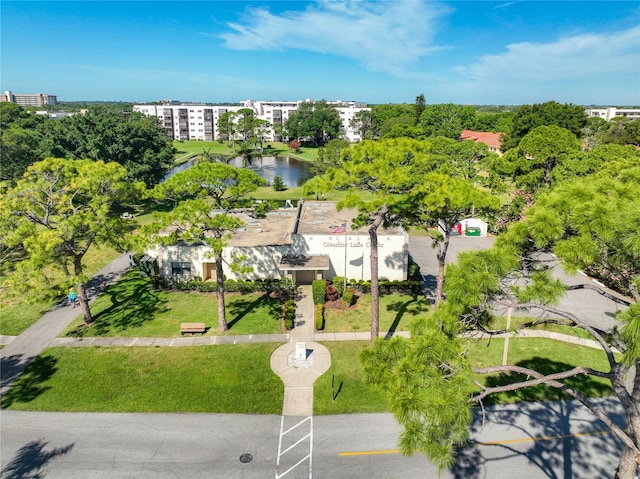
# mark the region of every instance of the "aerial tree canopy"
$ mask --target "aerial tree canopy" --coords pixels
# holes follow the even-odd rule
[[[404,454],[423,453],[442,469],[451,467],[455,461],[455,447],[466,441],[474,407],[490,394],[512,391],[542,384],[554,388],[579,401],[606,424],[623,445],[616,478],[634,478],[640,463],[640,312],[638,289],[640,282],[640,185],[623,174],[613,177],[598,174],[568,182],[541,196],[522,221],[514,224],[493,249],[460,254],[457,264],[447,268],[445,287],[447,298],[432,318],[424,318],[413,323],[410,339],[378,340],[373,348],[364,351],[361,357],[368,380],[383,387],[388,392],[391,411],[404,428],[400,438],[400,446]],[[467,356],[469,339],[460,336],[464,331],[481,329],[490,334],[501,332],[489,330],[492,318],[507,307],[540,315],[522,328],[548,322],[567,325],[584,330],[603,350],[609,366],[606,370],[596,370],[586,365],[566,365],[565,369],[539,370],[529,364],[514,364],[474,367]],[[557,306],[559,299],[574,290],[553,279],[545,265],[549,258],[547,251],[553,251],[568,271],[579,268],[588,271],[630,298],[628,307],[618,314],[619,328],[606,334],[592,327],[576,315]],[[627,424],[621,428],[609,413],[588,397],[570,378],[592,376],[608,380],[612,390],[627,414]],[[490,384],[482,381],[484,375],[494,375]],[[619,358],[613,348],[623,353]]]
[[[173,164],[175,149],[157,122],[156,118],[145,116],[139,113],[131,113],[125,116],[110,110],[97,108],[84,115],[79,114],[54,121],[45,122],[44,142],[47,156],[100,160],[119,163],[126,168],[129,178],[135,181],[143,181],[149,188],[161,181]]]
[[[525,135],[515,148],[506,152],[501,158],[497,158],[491,163],[494,170],[503,176],[511,179],[518,188],[525,189],[530,192],[535,192],[542,188],[548,188],[557,181],[556,176],[562,171],[561,179],[573,173],[568,165],[573,164],[575,168],[579,168],[582,155],[579,142],[573,133],[561,127],[552,125],[537,127]]]
[[[537,127],[554,125],[568,130],[580,139],[582,130],[587,125],[587,117],[583,106],[578,105],[568,104],[561,104],[554,101],[550,101],[541,104],[525,105],[520,106],[513,117],[511,130],[504,137],[502,143],[502,150],[506,151],[516,147],[521,140],[531,131]]]
[[[339,138],[342,133],[342,123],[338,111],[324,100],[313,103],[309,102],[302,103],[294,113],[285,121],[285,129],[289,137],[302,140],[306,139],[316,146],[321,146],[332,139]]]
[[[108,245],[120,251],[126,250],[129,244],[129,236],[135,226],[130,220],[121,218],[119,208],[138,199],[144,190],[144,184],[131,182],[124,167],[113,162],[49,158],[31,165],[17,184],[6,193],[0,204],[0,227],[6,246],[10,248],[20,245],[26,253],[25,259],[16,265],[17,274],[12,276],[18,287],[31,288],[39,281],[45,281],[44,275],[53,268],[65,275],[67,286],[77,288],[84,321],[90,324],[93,320],[89,307],[85,288],[84,257],[90,248]]]
[[[184,241],[190,244],[201,242],[211,247],[211,257],[215,259],[216,276],[218,331],[222,332],[227,330],[223,262],[223,250],[235,231],[243,226],[243,221],[232,215],[232,211],[241,210],[251,213],[254,209],[253,200],[247,195],[267,182],[252,171],[220,163],[207,163],[203,162],[176,174],[155,188],[153,195],[158,199],[169,198],[177,204],[171,212],[158,214],[155,221],[144,229],[145,240],[148,245],[173,244],[179,241]],[[231,267],[243,272],[249,271],[238,261],[230,263]]]

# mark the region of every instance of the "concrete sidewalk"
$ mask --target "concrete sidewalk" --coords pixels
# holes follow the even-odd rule
[[[270,364],[273,371],[282,379],[284,386],[283,416],[313,416],[313,385],[316,379],[330,368],[331,361],[330,354],[327,348],[314,341],[315,332],[314,309],[311,285],[300,285],[295,299],[296,309],[295,325],[289,336],[289,342],[276,349],[271,357]]]
[[[16,337],[0,350],[0,396],[4,395],[16,378],[24,371],[31,361],[53,342],[66,327],[80,314],[80,310],[70,307],[65,300],[64,302],[56,306],[20,335]],[[129,267],[129,254],[122,254],[98,272],[87,284],[87,292],[90,302],[94,300],[100,292],[100,285],[109,285],[121,276]]]

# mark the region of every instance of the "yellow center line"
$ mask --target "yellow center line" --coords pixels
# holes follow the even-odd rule
[[[554,436],[530,437],[526,438],[510,439],[500,441],[484,442],[475,442],[462,446],[458,446],[459,448],[501,445],[517,443],[531,442],[546,441],[558,439],[562,439],[572,437],[583,437],[607,434],[612,433],[609,431],[595,431],[593,432],[580,433]],[[357,456],[372,455],[399,454],[402,452],[398,449],[388,449],[384,450],[362,451],[349,451],[337,453],[339,456],[344,457]]]

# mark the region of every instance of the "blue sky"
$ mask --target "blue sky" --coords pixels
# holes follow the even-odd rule
[[[424,94],[428,104],[450,102],[460,104],[528,104],[551,100],[587,105],[640,105],[640,1],[497,1],[430,2],[419,0],[289,2],[281,1],[109,2],[1,1],[1,89],[21,93],[52,93],[61,101],[89,100],[142,102],[163,99],[202,102],[237,102],[247,99],[266,100],[337,99],[379,103],[414,103],[416,95]]]

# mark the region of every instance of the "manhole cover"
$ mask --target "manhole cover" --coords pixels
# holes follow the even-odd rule
[[[251,454],[245,453],[240,456],[240,462],[243,463],[248,463],[252,461],[253,457]]]

